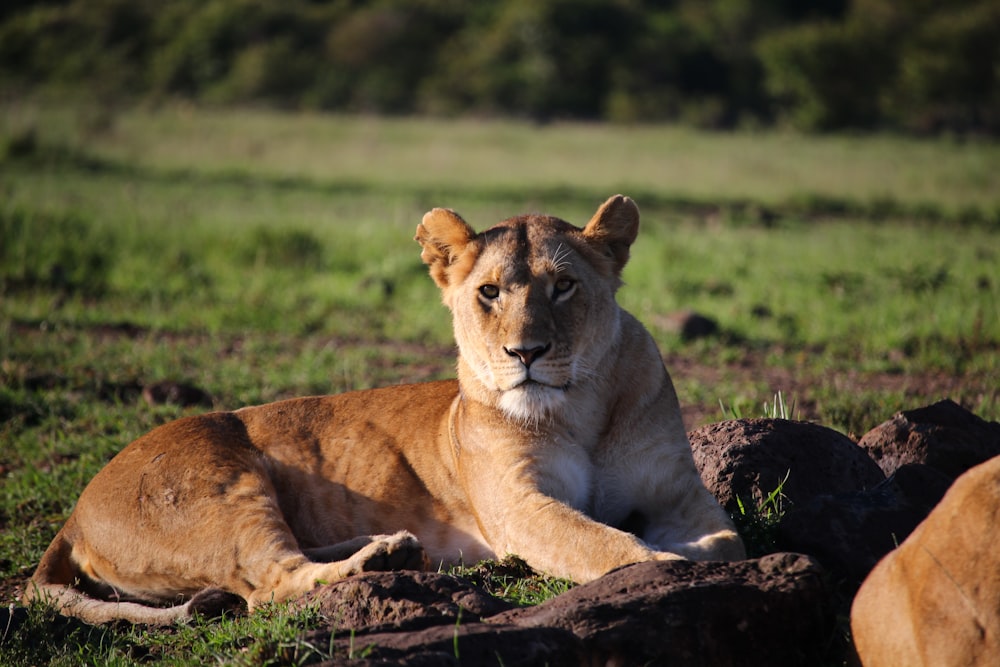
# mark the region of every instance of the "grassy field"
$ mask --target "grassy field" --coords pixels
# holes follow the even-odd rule
[[[7,606],[90,478],[120,448],[158,423],[204,408],[146,404],[142,386],[175,380],[202,388],[220,410],[279,398],[451,376],[454,361],[448,316],[419,259],[412,233],[423,212],[436,205],[457,209],[478,229],[516,213],[539,210],[582,224],[606,196],[620,191],[637,199],[644,221],[619,301],[647,324],[661,345],[691,428],[736,413],[757,417],[780,390],[796,415],[857,436],[898,411],[950,397],[989,420],[1000,417],[1000,145],[881,137],[808,137],[780,134],[703,134],[675,128],[374,119],[170,108],[154,111],[47,107],[27,103],[0,107],[0,589]],[[36,609],[13,635],[0,628],[0,664],[267,662],[275,647],[315,621],[308,613],[277,609],[257,617],[162,632],[130,628],[84,628]],[[694,341],[681,340],[671,324],[673,312],[690,308],[718,321],[719,334]]]

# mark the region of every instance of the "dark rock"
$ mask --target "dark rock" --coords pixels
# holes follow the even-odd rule
[[[834,629],[830,600],[819,565],[809,557],[797,554],[774,554],[757,560],[729,563],[649,562],[623,568],[532,608],[517,608],[492,598],[473,585],[446,574],[405,572],[368,574],[320,587],[301,601],[316,606],[329,621],[331,628],[311,631],[302,638],[311,646],[331,646],[336,658],[324,664],[436,665],[481,664],[528,665],[632,664],[763,665],[810,665],[822,658]],[[273,657],[281,659],[282,646],[276,644]]]
[[[667,314],[659,319],[654,323],[665,330],[679,335],[682,340],[688,341],[715,335],[719,332],[719,327],[716,321],[704,315],[687,310]]]
[[[405,665],[409,667],[433,667],[453,665],[495,665],[533,667],[540,665],[555,667],[576,667],[585,663],[581,642],[569,631],[551,627],[525,627],[503,626],[477,622],[436,626],[412,632],[385,632],[350,636],[341,635],[333,642],[337,655],[346,657],[322,664],[329,665]],[[329,633],[317,632],[306,640],[315,645],[329,645]]]
[[[553,628],[524,628],[481,623],[480,618],[512,609],[514,605],[495,598],[473,584],[449,575],[429,572],[375,572],[352,577],[337,583],[321,586],[302,598],[300,604],[314,606],[330,621],[330,629],[312,631],[304,637],[311,645],[332,646],[337,659],[322,664],[377,665],[456,665],[460,664],[549,665],[579,665],[581,643],[569,631]],[[277,659],[281,647],[275,647]]]
[[[1000,454],[1000,424],[983,420],[950,400],[944,400],[930,406],[897,413],[892,419],[871,430],[858,443],[882,469],[888,475],[906,463],[922,463],[935,468],[953,479],[973,467]]]
[[[809,557],[797,554],[774,554],[755,560],[729,563],[677,561],[669,562],[647,562],[619,569],[593,582],[575,588],[536,607],[509,611],[487,620],[491,623],[566,629],[582,640],[586,656],[593,664],[746,665],[813,665],[819,659],[832,633],[832,612],[820,567]]]
[[[776,541],[778,549],[805,552],[816,557],[824,566],[843,580],[851,591],[857,587],[879,560],[906,538],[935,506],[947,490],[952,480],[935,470],[919,464],[910,464],[902,467],[882,483],[869,490],[846,494],[816,496],[802,505],[792,506],[782,518],[778,527]]]
[[[146,385],[142,390],[143,399],[151,406],[170,404],[186,407],[196,406],[211,407],[213,402],[211,396],[203,390],[188,384],[168,381],[162,381]]]
[[[774,419],[741,419],[707,425],[689,433],[695,460],[703,481],[728,511],[737,512],[737,496],[747,505],[753,506],[770,493],[785,480],[781,494],[793,505],[803,504],[816,496],[860,491],[874,487],[885,479],[885,475],[863,450],[847,437],[831,429],[811,423]]]
[[[338,629],[349,631],[376,631],[388,628],[395,630],[424,628],[442,624],[453,625],[461,621],[467,623],[511,609],[513,605],[492,596],[470,583],[449,575],[430,572],[413,572],[405,571],[368,573],[319,587],[302,598],[303,604],[316,606],[320,612],[332,620]]]

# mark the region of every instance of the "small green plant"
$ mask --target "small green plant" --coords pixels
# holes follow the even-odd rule
[[[795,400],[790,405],[786,403],[782,393],[780,390],[775,394],[772,403],[764,401],[763,406],[762,418],[771,419],[795,419],[796,411]],[[732,402],[728,408],[720,398],[719,405],[723,418],[727,420],[744,418],[744,412],[742,406],[737,402]]]
[[[574,585],[571,581],[540,574],[531,569],[524,561],[514,555],[509,555],[499,561],[489,560],[481,562],[473,566],[460,566],[449,569],[448,573],[467,580],[483,588],[492,595],[516,604],[526,606],[536,605],[569,590]]]
[[[736,496],[737,512],[732,515],[734,523],[746,546],[749,557],[754,558],[774,552],[777,528],[785,512],[785,504],[786,498],[782,492],[790,474],[790,469],[773,490],[766,495],[761,494],[756,503],[751,506],[744,502],[742,498]]]
[[[724,420],[737,420],[743,418],[743,413],[741,407],[736,403],[732,403],[728,409],[727,408],[720,397],[719,402],[719,406]]]
[[[786,420],[795,418],[795,404],[794,399],[789,407],[786,403],[780,389],[775,395],[772,404],[764,403],[764,417],[772,419],[781,419]]]

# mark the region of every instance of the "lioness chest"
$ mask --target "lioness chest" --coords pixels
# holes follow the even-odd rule
[[[611,526],[620,526],[638,511],[638,500],[632,472],[620,463],[596,435],[587,437],[573,430],[565,434],[547,434],[545,442],[538,444],[535,458],[539,491],[577,510],[595,520]]]

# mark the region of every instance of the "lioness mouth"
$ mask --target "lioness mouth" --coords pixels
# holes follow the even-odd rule
[[[515,386],[514,388],[527,388],[536,387],[544,389],[550,389],[562,391],[568,390],[570,386],[568,382],[562,385],[556,385],[545,383],[533,378],[529,377],[520,384]]]

